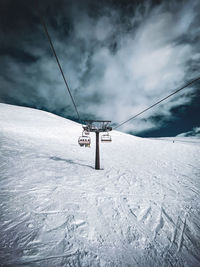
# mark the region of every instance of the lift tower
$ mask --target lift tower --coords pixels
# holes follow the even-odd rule
[[[84,120],[85,125],[83,127],[84,131],[89,132],[95,132],[96,136],[96,145],[95,162],[95,169],[98,170],[100,169],[100,158],[99,141],[99,133],[102,132],[107,132],[112,131],[112,127],[108,125],[112,122],[111,121],[101,120]]]

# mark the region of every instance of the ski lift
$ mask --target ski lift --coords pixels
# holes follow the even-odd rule
[[[86,147],[90,147],[91,142],[91,138],[89,136],[85,136],[83,135],[79,137],[78,142],[81,147],[85,146]]]
[[[111,135],[110,137],[109,133],[105,134],[104,133],[101,137],[101,142],[111,142],[112,140]]]

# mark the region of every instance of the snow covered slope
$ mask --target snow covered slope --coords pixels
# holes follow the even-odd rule
[[[156,140],[144,139],[121,133],[116,131],[112,132],[113,143],[101,145],[101,165],[103,169],[98,171],[94,170],[94,156],[95,150],[94,135],[92,141],[92,149],[78,147],[77,140],[82,131],[81,125],[48,113],[32,109],[0,104],[0,259],[0,265],[5,266],[135,266],[200,266],[200,147],[198,142],[173,142],[169,140]]]

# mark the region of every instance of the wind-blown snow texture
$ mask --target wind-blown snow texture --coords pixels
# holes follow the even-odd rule
[[[8,105],[0,104],[0,253],[0,265],[6,265],[17,266],[21,265],[28,266],[200,266],[200,197],[200,149],[199,142],[184,138],[180,141],[143,139],[115,131],[112,134],[113,140],[112,144],[101,144],[101,162],[103,170],[98,171],[94,170],[94,135],[92,141],[92,149],[78,147],[77,140],[82,130],[79,124],[42,111]]]

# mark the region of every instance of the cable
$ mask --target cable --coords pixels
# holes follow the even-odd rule
[[[195,82],[199,80],[200,80],[200,77],[197,77],[197,78],[188,83],[182,87],[175,91],[169,95],[165,97],[149,107],[140,112],[127,120],[121,123],[115,127],[112,129],[114,129],[118,128],[126,123],[142,114],[152,108],[160,103],[165,100],[177,93],[190,85]]]
[[[64,74],[60,63],[58,58],[53,44],[51,38],[47,29],[47,27],[43,17],[40,10],[38,1],[36,0],[36,2],[40,19],[44,28],[44,30],[46,34],[52,50],[57,62],[59,68],[63,78],[65,84],[72,101],[73,104],[77,114],[79,121],[81,121],[80,115],[78,111],[77,107],[74,100],[69,87],[66,79]]]

